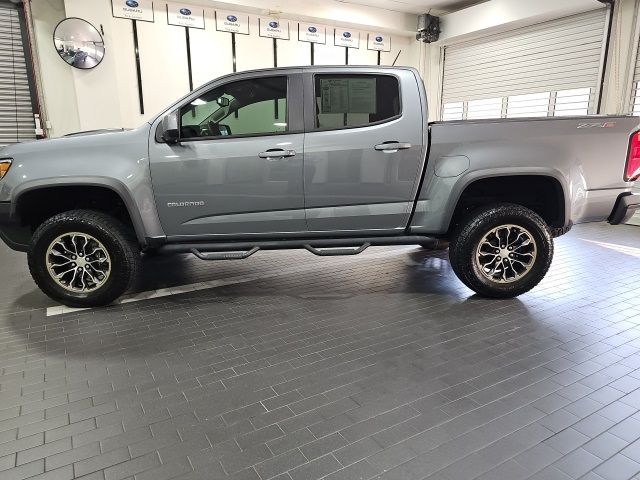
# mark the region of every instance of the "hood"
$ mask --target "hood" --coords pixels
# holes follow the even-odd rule
[[[64,137],[83,136],[89,135],[93,135],[107,133],[122,132],[131,130],[132,129],[118,128],[120,129],[115,128],[111,129],[104,129],[90,130],[78,132],[71,133],[64,135]]]
[[[30,154],[41,154],[45,157],[52,152],[57,152],[61,150],[67,150],[72,151],[77,149],[92,148],[101,148],[113,146],[118,144],[125,145],[131,142],[139,142],[140,138],[137,133],[147,132],[150,128],[150,124],[146,124],[136,129],[106,129],[80,132],[69,134],[62,137],[48,139],[36,140],[10,145],[0,149],[0,158],[5,157],[13,157]]]

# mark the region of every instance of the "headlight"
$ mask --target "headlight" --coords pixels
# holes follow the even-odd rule
[[[4,160],[0,160],[0,180],[7,174],[10,168],[12,163],[12,159],[2,159]]]

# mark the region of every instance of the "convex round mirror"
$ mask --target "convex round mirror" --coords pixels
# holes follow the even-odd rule
[[[80,18],[67,18],[60,22],[57,26],[54,32],[54,44],[57,51],[60,56],[67,64],[80,69],[90,69],[96,67],[103,60],[105,52],[104,42],[102,37],[98,30],[90,23]]]

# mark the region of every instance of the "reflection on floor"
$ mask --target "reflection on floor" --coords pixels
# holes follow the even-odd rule
[[[0,478],[30,478],[47,472],[47,478],[103,480],[222,479],[462,479],[579,478],[630,479],[640,472],[640,228],[586,225],[557,240],[555,261],[548,276],[536,290],[515,300],[493,301],[477,298],[454,277],[444,252],[428,253],[412,247],[372,248],[359,257],[317,258],[304,251],[260,253],[243,262],[203,263],[189,256],[147,259],[140,291],[168,293],[107,308],[47,316],[47,308],[57,306],[37,290],[27,273],[24,256],[0,247],[4,289],[0,290]]]

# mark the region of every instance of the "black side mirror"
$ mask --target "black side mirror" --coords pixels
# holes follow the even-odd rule
[[[166,115],[162,120],[162,139],[168,144],[175,144],[179,143],[180,138],[180,134],[178,124],[178,111],[174,111]]]

